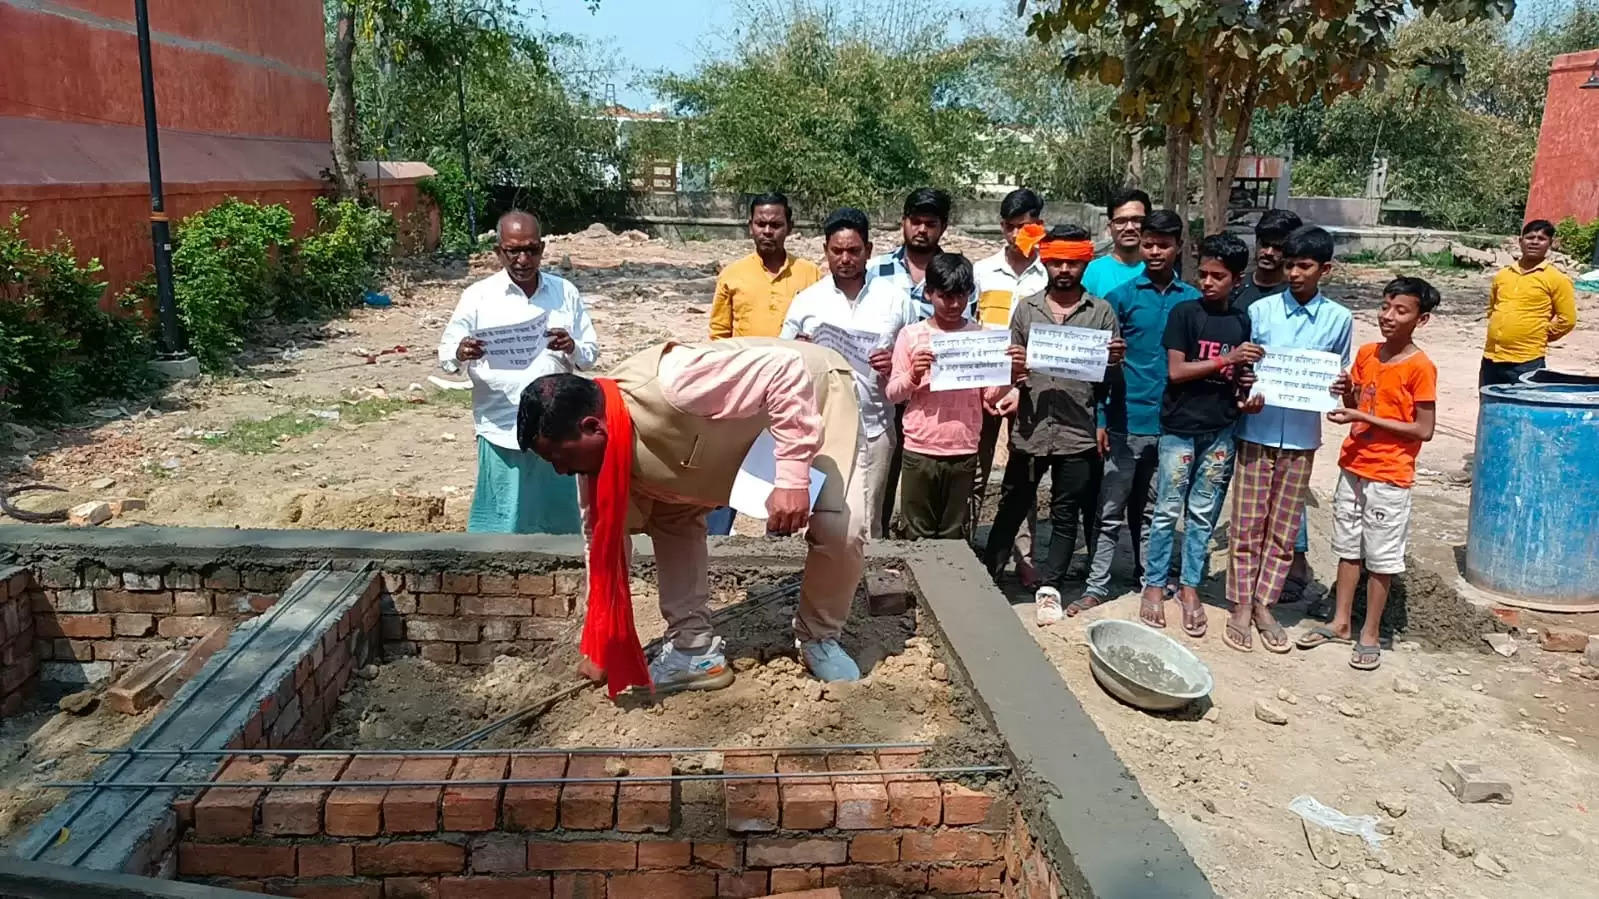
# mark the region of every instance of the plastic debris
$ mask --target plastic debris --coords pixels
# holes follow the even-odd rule
[[[1287,807],[1305,820],[1340,833],[1361,837],[1368,846],[1375,848],[1387,837],[1377,830],[1378,820],[1374,815],[1350,816],[1330,807],[1307,795],[1296,796]]]

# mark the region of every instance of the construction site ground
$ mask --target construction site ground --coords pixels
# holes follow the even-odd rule
[[[1458,604],[1410,599],[1411,625],[1436,638],[1387,650],[1379,672],[1355,672],[1339,646],[1276,657],[1258,646],[1247,656],[1223,646],[1219,583],[1207,584],[1210,636],[1198,642],[1182,636],[1172,608],[1168,632],[1193,647],[1215,675],[1214,712],[1152,717],[1109,699],[1089,678],[1080,617],[1036,634],[1041,645],[1223,896],[1479,897],[1599,894],[1599,827],[1591,806],[1599,788],[1599,686],[1575,655],[1546,653],[1524,638],[1510,659],[1491,654],[1474,632],[1484,624]],[[143,498],[148,505],[109,524],[316,527],[425,531],[462,530],[473,485],[476,455],[467,393],[434,387],[438,336],[464,285],[492,271],[492,256],[465,265],[406,264],[388,287],[394,306],[360,310],[332,323],[280,326],[242,358],[238,374],[176,385],[149,405],[94,409],[79,427],[8,429],[0,459],[7,483],[36,481],[67,487],[67,495],[28,494],[17,503],[36,510],[87,499]],[[1439,368],[1438,433],[1421,455],[1411,539],[1415,552],[1463,543],[1470,488],[1454,480],[1472,449],[1488,273],[1403,266],[1336,266],[1326,292],[1355,311],[1357,343],[1375,340],[1382,284],[1396,274],[1421,274],[1440,286],[1445,303],[1417,337]],[[551,239],[545,263],[578,283],[599,332],[604,366],[654,342],[705,335],[716,269],[748,251],[742,240],[677,244],[593,231]],[[808,738],[814,722],[749,712],[747,727],[699,697],[677,702],[687,724],[698,709],[707,739]],[[1350,815],[1375,814],[1395,832],[1374,855],[1356,838],[1302,826],[1287,804],[1305,794]],[[1515,786],[1511,804],[1459,804],[1437,781],[1450,760],[1478,761],[1502,771]],[[1336,474],[1337,429],[1329,425],[1313,476],[1312,557],[1320,585],[1333,574],[1326,506]],[[1553,368],[1599,371],[1599,297],[1579,293],[1579,328],[1549,353]],[[598,740],[577,721],[600,706],[590,696],[527,739]],[[747,646],[732,646],[748,684],[781,663]],[[859,695],[873,705],[924,702],[937,714],[936,690],[890,696],[868,684]],[[358,719],[335,726],[341,744],[372,745],[403,734],[362,735]],[[630,717],[674,714],[616,709],[602,731],[621,743]],[[907,630],[885,637],[907,642],[894,665],[928,665]],[[1253,715],[1257,698],[1279,705],[1289,724],[1267,725]],[[946,244],[977,258],[998,249],[993,242],[953,237]],[[924,732],[916,712],[866,736]],[[1135,617],[1131,596],[1085,617]],[[493,716],[487,700],[436,734]],[[1012,586],[1013,608],[1032,629],[1030,598]],[[818,238],[792,241],[794,252],[820,260]],[[761,646],[786,638],[786,621],[773,619]],[[659,624],[646,602],[639,615],[645,629]],[[845,721],[853,696],[830,702]],[[1525,615],[1524,627],[1549,621]],[[1592,619],[1574,625],[1599,633]],[[1379,800],[1404,814],[1378,811]]]

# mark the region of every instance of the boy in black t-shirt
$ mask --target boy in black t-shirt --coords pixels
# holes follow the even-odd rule
[[[1164,598],[1179,516],[1185,518],[1179,598],[1184,632],[1196,638],[1205,635],[1206,615],[1197,593],[1208,559],[1210,538],[1223,507],[1234,461],[1234,427],[1253,375],[1242,369],[1263,357],[1263,348],[1249,342],[1252,326],[1247,312],[1232,303],[1232,293],[1249,259],[1246,245],[1233,235],[1219,234],[1206,237],[1200,246],[1197,284],[1202,299],[1182,302],[1171,310],[1164,336],[1168,362],[1168,380],[1163,397],[1159,449],[1158,496],[1148,537],[1140,618],[1149,626],[1164,627]]]

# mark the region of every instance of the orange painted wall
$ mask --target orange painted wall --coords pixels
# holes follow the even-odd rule
[[[1585,223],[1599,218],[1599,90],[1581,88],[1599,58],[1599,49],[1557,56],[1551,65],[1545,106],[1526,210],[1526,219],[1544,218],[1556,222],[1569,216]]]

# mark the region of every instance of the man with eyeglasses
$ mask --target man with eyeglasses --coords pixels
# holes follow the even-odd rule
[[[520,451],[516,435],[519,403],[524,388],[541,375],[592,369],[598,358],[597,336],[575,285],[540,269],[545,246],[539,221],[531,212],[511,211],[502,216],[497,224],[495,252],[503,270],[467,287],[442,334],[437,354],[444,369],[455,374],[464,368],[472,384],[474,419],[478,451],[477,479],[466,530],[481,533],[580,533],[580,518],[575,478],[558,474],[548,461]],[[546,346],[521,367],[491,366],[486,359],[488,345],[477,335],[485,329],[521,324],[545,315]]]
[[[1082,288],[1090,295],[1101,298],[1108,296],[1110,292],[1143,274],[1144,268],[1141,252],[1142,227],[1152,205],[1148,194],[1139,189],[1124,189],[1113,195],[1106,208],[1109,221],[1107,228],[1112,243],[1109,252],[1095,259],[1089,264],[1082,277]]]

